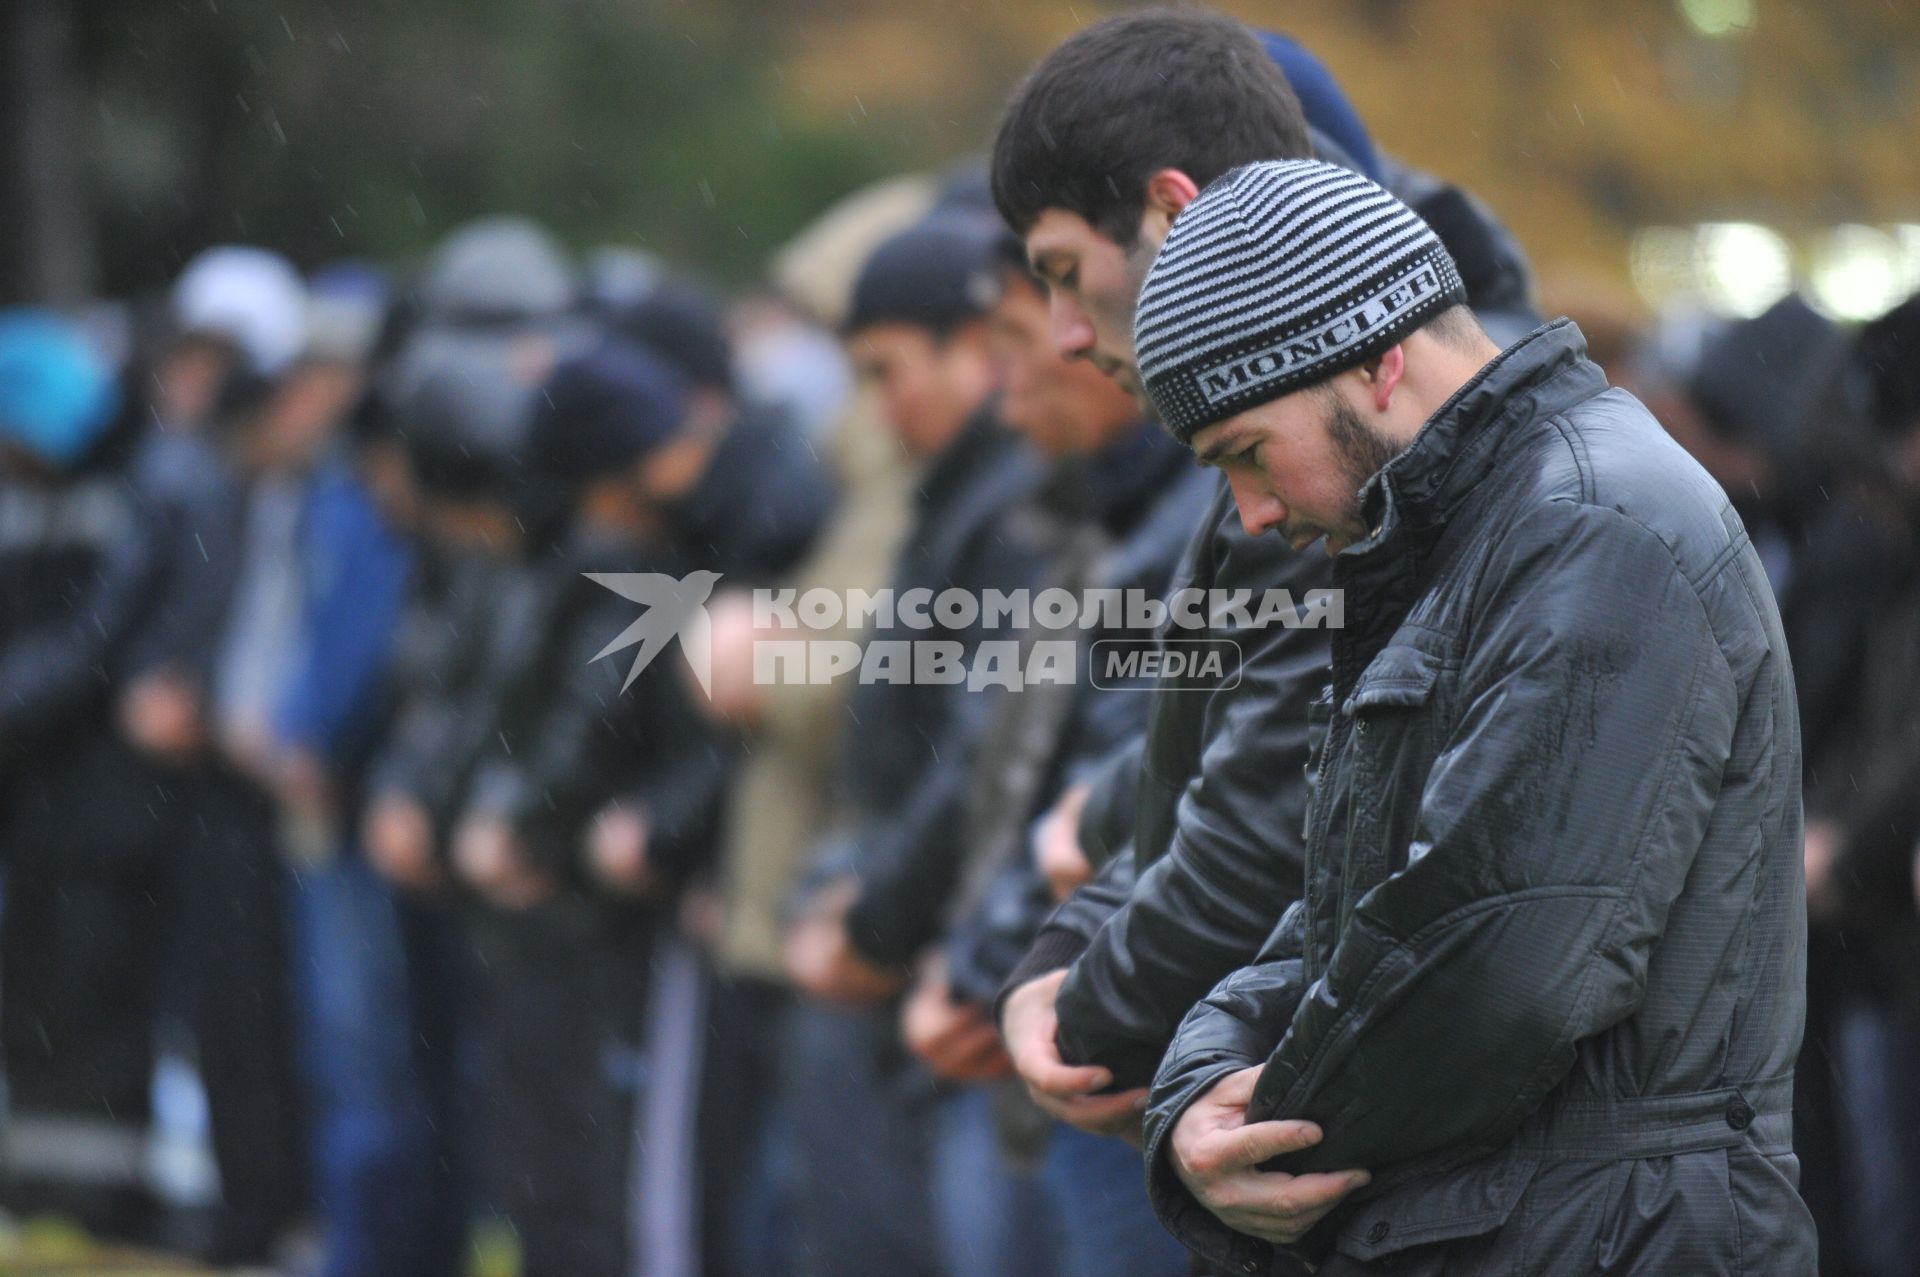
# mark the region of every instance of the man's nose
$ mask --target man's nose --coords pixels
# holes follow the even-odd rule
[[[1244,529],[1251,536],[1258,536],[1284,523],[1288,512],[1286,506],[1255,476],[1234,474],[1229,476],[1229,482]]]
[[[1055,350],[1061,357],[1069,359],[1086,357],[1094,347],[1094,330],[1081,308],[1055,290],[1050,294],[1049,315],[1049,327]]]

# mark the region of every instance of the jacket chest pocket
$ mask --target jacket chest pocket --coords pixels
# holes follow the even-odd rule
[[[1364,670],[1340,710],[1348,719],[1349,786],[1348,831],[1343,903],[1354,901],[1407,863],[1422,793],[1444,737],[1443,719],[1447,699],[1446,661],[1431,652],[1410,646],[1389,645]]]

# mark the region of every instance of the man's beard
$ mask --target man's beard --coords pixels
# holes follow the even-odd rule
[[[1358,415],[1342,396],[1329,388],[1326,392],[1327,408],[1324,424],[1352,498],[1347,513],[1350,525],[1364,534],[1366,523],[1360,492],[1370,480],[1404,449],[1373,428]]]

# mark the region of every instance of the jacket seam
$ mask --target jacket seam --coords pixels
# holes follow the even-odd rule
[[[1597,504],[1597,489],[1593,479],[1590,455],[1583,436],[1574,428],[1570,415],[1563,412],[1551,415],[1544,424],[1559,434],[1572,457],[1575,471],[1578,478],[1581,504],[1592,505]]]

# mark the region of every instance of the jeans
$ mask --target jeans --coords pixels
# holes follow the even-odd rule
[[[358,858],[342,857],[329,864],[298,872],[292,890],[301,1019],[299,1038],[311,1103],[312,1174],[323,1227],[323,1277],[448,1277],[462,1270],[458,1227],[446,1225],[450,1210],[439,1144],[416,1062],[413,1006],[400,911],[387,886]]]
[[[1017,1168],[1002,1152],[995,1124],[992,1088],[972,1085],[940,1100],[936,1114],[932,1166],[935,1218],[947,1277],[1051,1277],[1057,1270],[1052,1253],[1054,1230],[1048,1195],[1035,1173]]]
[[[928,1145],[934,1098],[932,1084],[899,1044],[896,1005],[849,1010],[805,1001],[793,1008],[786,1025],[788,1066],[783,1082],[782,1106],[792,1141],[792,1203],[801,1277],[933,1277],[937,1272],[928,1180]]]
[[[1118,1139],[1092,1135],[1063,1124],[1056,1126],[1039,1175],[1052,1197],[1059,1225],[1060,1261],[1058,1270],[1062,1277],[1181,1277],[1190,1271],[1187,1252],[1158,1222],[1148,1201],[1140,1151]]]

